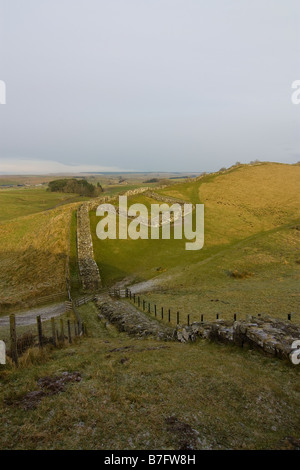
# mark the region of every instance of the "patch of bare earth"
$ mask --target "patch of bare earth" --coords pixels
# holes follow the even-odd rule
[[[51,396],[65,391],[66,383],[75,382],[81,382],[81,376],[79,372],[66,372],[66,371],[57,376],[48,376],[38,379],[37,384],[41,389],[29,392],[21,398],[14,400],[15,399],[6,400],[6,405],[18,405],[22,407],[27,410],[35,409],[43,398],[47,396]]]

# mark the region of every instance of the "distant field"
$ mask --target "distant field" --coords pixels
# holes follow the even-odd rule
[[[294,312],[294,317],[300,322],[299,294],[300,276],[300,232],[297,224],[300,220],[300,166],[273,164],[240,167],[225,173],[206,176],[196,181],[176,184],[158,192],[195,203],[203,202],[205,206],[205,244],[202,250],[194,252],[185,251],[184,240],[113,240],[99,241],[96,236],[96,224],[100,219],[91,212],[91,223],[95,255],[104,283],[110,285],[128,276],[128,284],[153,278],[159,276],[161,286],[153,288],[149,283],[147,299],[172,310],[175,314],[177,310],[191,314],[196,321],[202,313],[214,318],[216,313],[232,318],[234,312],[244,316],[249,313],[266,313],[286,318],[287,313]],[[140,194],[129,199],[128,203],[141,202],[148,206],[152,201]]]
[[[59,205],[64,204],[87,200],[86,198],[83,198],[73,194],[57,193],[48,192],[45,188],[25,188],[15,189],[0,189],[0,223],[9,220],[19,217],[47,210],[55,207]]]

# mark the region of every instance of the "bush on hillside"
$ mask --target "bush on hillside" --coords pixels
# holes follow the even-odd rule
[[[103,192],[103,188],[99,183],[95,186],[84,179],[78,180],[74,178],[70,179],[64,179],[54,180],[48,183],[48,191],[52,192],[56,192],[73,193],[78,194],[81,196],[91,197],[95,197],[99,195],[99,194]]]

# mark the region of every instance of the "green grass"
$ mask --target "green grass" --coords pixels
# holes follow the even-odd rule
[[[199,251],[185,251],[185,240],[97,240],[96,227],[99,220],[93,211],[90,215],[95,257],[105,285],[111,285],[126,277],[128,285],[157,277],[160,285],[152,288],[151,283],[144,297],[148,301],[172,310],[174,316],[179,309],[185,317],[188,313],[196,322],[203,313],[206,319],[216,318],[217,313],[225,318],[232,318],[234,313],[243,318],[248,314],[264,313],[284,318],[291,312],[295,321],[300,322],[300,316],[298,288],[300,277],[300,231],[290,227],[298,226],[300,218],[300,205],[299,186],[300,168],[296,166],[273,164],[241,166],[220,174],[208,175],[195,181],[173,185],[157,192],[195,203],[205,202],[205,240],[203,249]],[[153,200],[143,195],[128,198],[128,205],[137,202],[143,203],[149,208]],[[239,272],[250,272],[249,278],[235,279],[229,275],[235,270]]]
[[[150,184],[146,184],[141,183],[137,184],[124,184],[112,185],[108,185],[104,184],[103,186],[104,190],[103,196],[108,196],[112,197],[124,192],[131,190],[138,189],[136,188],[147,186],[153,186]]]
[[[107,240],[101,241],[97,238],[96,231],[96,226],[100,219],[94,212],[90,212],[90,217],[95,259],[98,264],[100,272],[104,285],[110,285],[114,282],[128,276],[133,276],[139,280],[148,279],[156,275],[161,272],[161,268],[166,269],[188,264],[196,259],[202,259],[204,255],[203,252],[191,252],[185,250],[185,240],[129,240]]]
[[[288,226],[265,233],[259,234],[241,242],[223,248],[223,250],[217,251],[211,257],[197,263],[184,266],[180,269],[176,268],[170,269],[160,275],[160,284],[153,289],[150,285],[148,290],[140,295],[146,302],[150,302],[152,315],[155,303],[160,316],[161,307],[164,307],[165,319],[169,308],[171,312],[171,322],[175,324],[179,310],[181,322],[186,323],[188,313],[191,321],[200,321],[202,313],[206,322],[215,319],[218,313],[220,318],[229,319],[236,313],[238,318],[244,318],[248,315],[266,314],[278,318],[287,319],[287,314],[292,313],[292,321],[300,324],[300,297],[299,293],[300,271],[299,256],[300,232]],[[240,273],[247,272],[249,277],[235,278],[229,275],[235,270]]]
[[[2,385],[0,392],[1,422],[0,449],[148,449],[167,450],[180,449],[187,437],[167,423],[169,418],[173,417],[193,429],[194,449],[277,449],[285,446],[285,440],[288,436],[299,438],[300,426],[299,415],[296,411],[300,407],[299,368],[284,361],[267,358],[257,352],[201,341],[192,344],[168,343],[148,339],[140,340],[132,338],[97,320],[95,306],[90,304],[81,308],[81,314],[87,323],[89,336],[68,347],[32,355],[32,367],[21,363],[19,371],[10,366],[2,367],[0,378]],[[68,385],[65,392],[44,398],[36,409],[26,411],[15,402],[28,392],[38,389],[36,382],[40,377],[59,374],[64,371],[78,371],[82,376],[81,382]]]
[[[71,311],[63,314],[59,316],[55,317],[56,330],[60,332],[60,319],[62,319],[64,323],[64,331],[66,337],[67,335],[67,322],[69,319],[73,328],[73,324],[76,319],[75,314]],[[17,327],[16,325],[17,338],[18,338],[26,334],[38,335],[37,326],[36,322],[30,325],[18,325],[17,315],[16,317]],[[9,326],[6,327],[0,326],[0,336],[1,340],[5,341],[8,350],[10,346],[10,330]],[[42,322],[42,335],[48,338],[52,337],[52,331],[51,320],[46,320]],[[71,334],[73,335],[73,329]]]
[[[69,224],[71,207],[63,206],[55,209],[17,218],[6,222],[0,225],[0,261],[1,265],[0,276],[0,309],[13,308],[26,309],[26,302],[34,299],[52,294],[66,292],[66,268],[69,232]]]
[[[20,189],[0,189],[0,222],[7,221],[19,217],[47,210],[63,204],[73,203],[75,202],[87,200],[89,198],[82,198],[74,194],[56,193],[49,192],[44,188],[26,189],[22,188]]]
[[[77,212],[78,211],[74,210],[71,215],[70,232],[70,258],[69,263],[70,275],[71,289],[71,293],[75,295],[81,290],[81,286],[79,269],[78,265],[77,248]]]

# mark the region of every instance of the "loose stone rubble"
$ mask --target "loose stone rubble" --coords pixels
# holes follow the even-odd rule
[[[177,339],[182,342],[195,341],[197,337],[228,343],[235,344],[242,347],[246,345],[264,352],[264,353],[284,359],[289,359],[289,355],[292,350],[292,342],[300,339],[300,327],[291,323],[268,317],[262,317],[258,318],[250,316],[246,320],[232,321],[219,320],[209,323],[192,323],[191,326],[184,326],[177,329]]]

